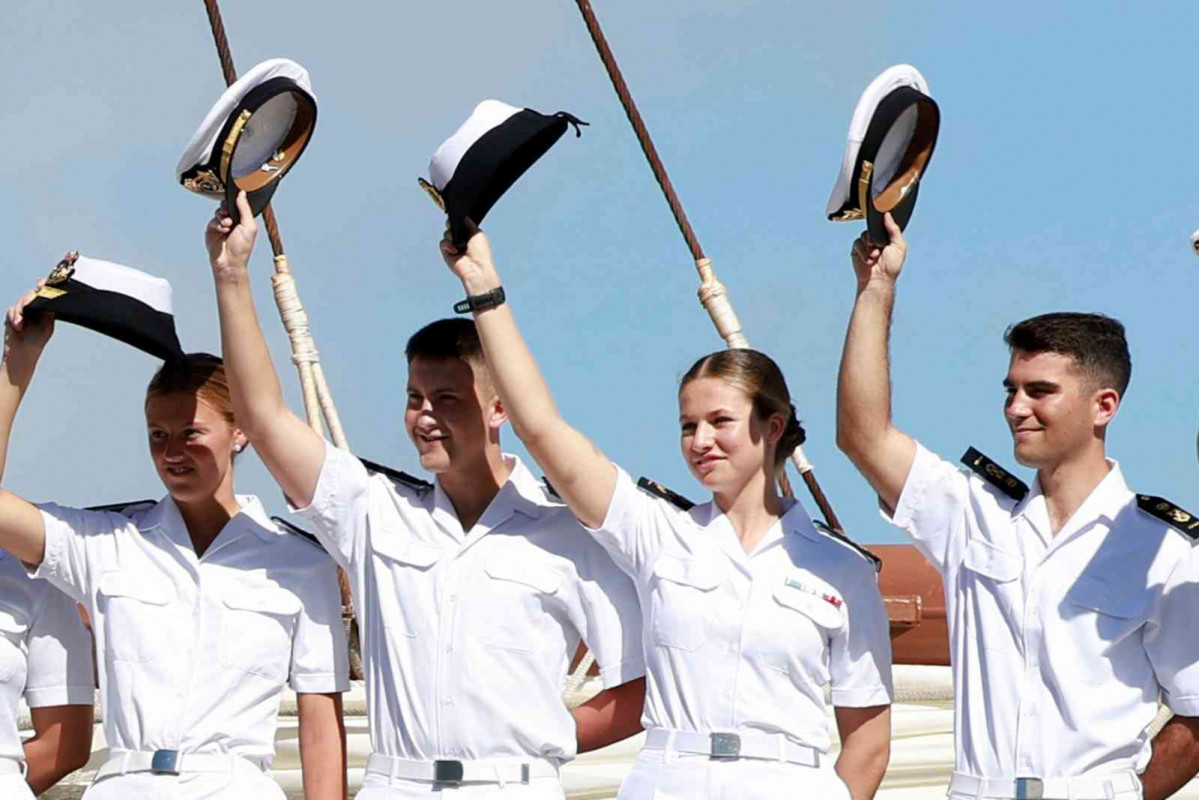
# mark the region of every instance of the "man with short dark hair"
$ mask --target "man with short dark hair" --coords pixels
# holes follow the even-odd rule
[[[1011,349],[1004,414],[1014,439],[1016,461],[1037,471],[1032,489],[972,448],[966,454],[967,472],[935,456],[892,424],[887,345],[896,284],[907,252],[903,236],[887,215],[890,244],[881,248],[864,235],[854,243],[852,257],[859,288],[844,348],[838,391],[838,444],[877,491],[888,520],[906,531],[944,578],[955,694],[956,761],[950,798],[1161,799],[1175,792],[1199,770],[1199,567],[1184,513],[1162,499],[1134,495],[1105,451],[1106,434],[1128,386],[1132,366],[1121,323],[1100,314],[1049,313],[1012,326],[1003,337]],[[1148,729],[1157,714],[1159,697],[1176,715],[1151,741]]]
[[[288,409],[256,318],[246,269],[257,227],[242,193],[238,226],[220,211],[205,235],[217,290],[224,357],[238,423],[290,501],[313,523],[320,542],[348,573],[360,627],[372,750],[359,800],[407,799],[436,800],[462,790],[478,800],[562,800],[559,767],[580,753],[623,739],[640,730],[645,670],[637,590],[594,539],[581,531],[570,511],[513,456],[501,452],[499,432],[508,419],[492,384],[473,321],[443,319],[420,330],[409,340],[405,427],[435,484],[362,462],[325,441]],[[582,639],[596,656],[606,691],[570,712],[561,701],[569,661]]]

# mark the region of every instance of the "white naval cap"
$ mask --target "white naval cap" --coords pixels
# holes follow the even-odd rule
[[[174,323],[171,285],[165,280],[120,264],[81,256],[76,251],[67,254],[51,272],[33,300],[26,307],[26,313],[46,312],[54,314],[56,319],[76,324],[119,340],[165,360],[182,354]]]
[[[282,57],[259,63],[226,89],[205,118],[187,146],[176,168],[176,180],[187,189],[217,200],[225,199],[231,216],[237,221],[236,196],[239,190],[245,189],[254,215],[259,215],[269,202],[281,179],[299,158],[309,141],[316,122],[316,102],[307,71],[295,62]]]
[[[454,134],[437,148],[429,164],[429,180],[419,179],[421,185],[447,214],[455,242],[462,244],[467,240],[463,220],[468,217],[479,224],[494,204],[562,135],[569,125],[574,125],[577,136],[582,134],[578,126],[588,125],[567,112],[545,115],[529,109],[521,109],[496,100],[485,100],[477,105],[472,114]]]
[[[871,238],[878,242],[888,242],[883,217],[889,211],[901,229],[905,227],[914,209],[919,182],[931,158],[938,134],[940,118],[939,106],[930,97],[927,81],[914,66],[900,64],[889,68],[873,80],[863,93],[854,109],[842,165],[826,209],[828,219],[836,221],[866,219]]]

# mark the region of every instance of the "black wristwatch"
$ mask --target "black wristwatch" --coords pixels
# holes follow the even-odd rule
[[[464,314],[477,312],[500,305],[505,302],[505,293],[503,287],[499,286],[492,290],[483,294],[473,295],[467,297],[453,306],[454,313]]]

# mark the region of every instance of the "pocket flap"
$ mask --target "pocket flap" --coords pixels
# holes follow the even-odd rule
[[[844,606],[840,596],[826,591],[821,586],[801,587],[788,583],[775,589],[773,596],[780,605],[799,612],[810,618],[820,627],[831,630],[839,629],[845,622]]]
[[[706,591],[716,589],[720,582],[720,575],[718,570],[712,565],[705,564],[694,558],[682,558],[671,556],[662,556],[654,563],[653,574],[660,579]]]
[[[1112,616],[1123,618],[1132,618],[1138,616],[1145,606],[1147,601],[1143,593],[1136,591],[1132,587],[1106,581],[1093,576],[1082,575],[1067,593],[1067,597],[1070,602],[1083,608]]]
[[[484,568],[485,573],[493,579],[503,580],[523,584],[545,594],[555,594],[559,586],[558,576],[549,571],[507,561],[495,561],[487,564]]]
[[[982,539],[975,539],[969,543],[965,551],[963,561],[964,566],[970,570],[999,582],[1007,582],[1017,579],[1022,574],[1023,564],[1020,556],[1002,549]]]
[[[441,548],[423,544],[403,538],[395,534],[383,533],[372,537],[372,545],[375,552],[379,555],[391,560],[404,564],[420,568],[426,568],[431,566],[441,559],[443,552]]]
[[[108,597],[127,597],[146,603],[156,605],[166,605],[174,599],[175,593],[173,588],[168,582],[156,577],[149,580],[147,575],[136,576],[120,571],[111,571],[101,575],[98,587],[99,593]]]
[[[276,587],[237,587],[228,593],[223,599],[225,605],[232,609],[253,611],[267,614],[288,616],[296,614],[301,610],[301,601],[292,593]]]

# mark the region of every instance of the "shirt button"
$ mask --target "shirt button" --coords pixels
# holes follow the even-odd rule
[[[452,698],[446,697],[441,701],[444,706],[449,706],[453,704]]]
[[[453,649],[452,645],[446,645],[444,649],[447,654],[452,653]]]

